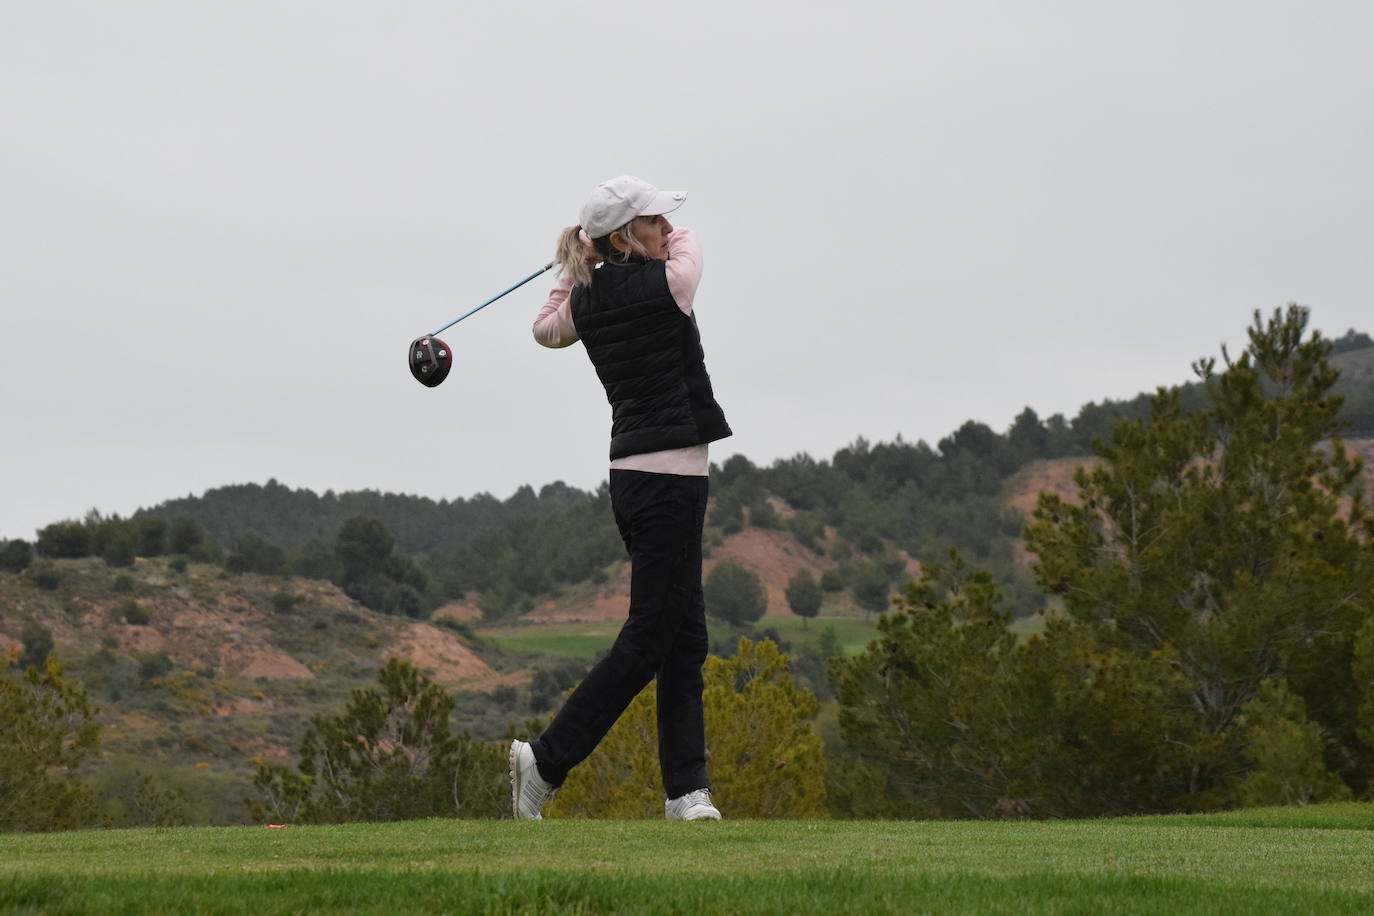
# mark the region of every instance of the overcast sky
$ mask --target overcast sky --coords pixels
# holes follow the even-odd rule
[[[406,345],[539,267],[596,182],[625,172],[691,195],[675,220],[698,230],[706,260],[696,308],[714,384],[737,435],[712,447],[713,461],[740,452],[761,465],[802,450],[823,458],[857,437],[937,440],[971,417],[1002,431],[1027,404],[1044,416],[1186,379],[1190,360],[1241,340],[1252,311],[1301,301],[1325,333],[1374,329],[1374,53],[1374,4],[1363,2],[844,2],[512,3],[428,2],[46,2],[11,4],[0,17],[0,463],[0,536],[18,537],[91,508],[120,513],[228,483],[279,481],[320,491],[370,488],[447,499],[555,481],[591,488],[605,478],[609,410],[582,348],[543,350],[528,330],[552,280],[546,276],[445,333],[458,363],[442,387],[425,390],[405,370]]]

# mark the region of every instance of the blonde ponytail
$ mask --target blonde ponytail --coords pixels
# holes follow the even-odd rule
[[[590,283],[592,265],[588,262],[589,252],[587,245],[582,239],[581,226],[573,226],[565,229],[559,235],[554,259],[560,267],[561,273],[571,279],[573,285],[586,285]]]
[[[628,251],[617,250],[611,243],[609,234],[597,239],[592,239],[589,247],[580,226],[568,227],[561,232],[558,238],[554,260],[559,265],[562,275],[569,277],[575,285],[590,285],[593,266],[598,262],[624,263],[632,256],[647,257],[647,250],[637,233],[651,217],[637,217],[618,229]]]

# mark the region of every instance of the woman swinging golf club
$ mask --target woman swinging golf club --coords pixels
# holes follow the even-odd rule
[[[713,395],[692,306],[701,275],[701,253],[693,231],[672,226],[665,216],[683,203],[685,192],[663,192],[636,177],[622,176],[598,185],[581,211],[581,224],[562,231],[555,256],[562,275],[534,323],[534,338],[545,347],[561,348],[582,340],[612,408],[609,484],[613,513],[632,562],[629,616],[608,655],[593,667],[542,735],[532,742],[512,741],[510,755],[514,817],[535,820],[571,769],[591,753],[636,695],[656,676],[659,754],[668,820],[720,819],[711,801],[706,768],[701,669],[709,647],[702,587],[702,533],[708,493],[708,443],[732,434]]]

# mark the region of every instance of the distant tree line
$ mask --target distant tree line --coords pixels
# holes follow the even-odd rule
[[[375,610],[413,617],[426,616],[443,596],[432,591],[428,577],[411,557],[394,551],[394,537],[378,520],[362,517],[347,520],[340,528],[330,549],[313,539],[296,551],[288,551],[250,530],[238,536],[229,549],[220,546],[195,520],[182,516],[171,520],[143,513],[127,519],[90,512],[83,521],[58,521],[41,529],[33,545],[19,539],[0,543],[0,568],[12,572],[28,572],[43,588],[57,588],[62,573],[50,560],[98,557],[111,567],[130,567],[138,557],[172,556],[171,568],[184,570],[189,561],[218,564],[231,574],[293,575],[335,581],[355,600]]]
[[[1358,332],[1351,327],[1344,335],[1331,339],[1331,356],[1337,356],[1344,353],[1374,347],[1374,339],[1365,333]]]
[[[595,493],[579,493],[557,512],[516,511],[503,526],[479,533],[458,547],[428,555],[424,562],[444,594],[457,598],[473,591],[479,595],[484,613],[493,618],[519,615],[561,587],[601,576],[605,567],[624,556],[624,549],[613,519],[607,485],[603,484]]]
[[[559,481],[545,486],[537,492],[525,485],[504,501],[483,492],[469,499],[441,500],[369,490],[318,494],[306,488],[292,489],[271,478],[266,484],[241,484],[212,489],[201,495],[171,500],[138,513],[164,517],[186,517],[200,524],[214,541],[231,545],[248,531],[288,551],[300,551],[312,542],[332,544],[345,522],[359,516],[378,520],[391,532],[397,550],[412,555],[451,550],[482,532],[506,526],[512,519],[548,516],[583,502],[588,495]]]

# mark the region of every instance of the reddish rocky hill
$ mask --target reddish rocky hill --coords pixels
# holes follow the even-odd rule
[[[83,684],[98,708],[105,756],[146,771],[195,774],[197,793],[215,793],[207,785],[222,787],[213,820],[239,819],[254,759],[290,759],[314,714],[340,712],[353,689],[372,684],[386,657],[408,659],[437,681],[454,689],[487,691],[528,681],[531,672],[518,661],[487,653],[505,668],[497,671],[469,640],[449,627],[377,614],[355,603],[331,583],[282,577],[228,575],[217,567],[194,564],[180,572],[159,558],[139,560],[128,569],[111,569],[98,559],[52,561],[56,587],[40,587],[33,574],[0,573],[0,661],[16,662],[40,628],[51,637],[53,653],[71,677]]]
[[[724,539],[722,544],[714,549],[704,563],[704,571],[707,575],[720,562],[733,560],[753,571],[763,582],[767,598],[766,616],[790,614],[784,593],[789,580],[798,572],[804,570],[817,578],[837,564],[829,557],[804,547],[791,535],[782,531],[770,529],[747,528]]]
[[[784,594],[788,581],[799,571],[804,570],[816,577],[837,565],[831,558],[803,546],[791,535],[780,530],[747,528],[723,539],[704,561],[703,568],[706,575],[720,562],[731,559],[749,568],[763,580],[768,601],[766,615],[790,614]],[[625,616],[629,590],[629,563],[619,563],[614,566],[606,580],[598,585],[570,589],[557,599],[546,601],[523,618],[524,623],[574,623],[621,619]]]
[[[317,679],[321,672],[345,668],[378,667],[386,657],[401,657],[426,670],[437,681],[454,686],[482,685],[496,674],[456,633],[430,624],[377,614],[357,604],[330,582],[250,575],[227,576],[216,567],[193,565],[184,573],[173,572],[161,559],[140,559],[130,570],[113,570],[97,559],[55,561],[62,579],[57,589],[44,591],[23,576],[5,575],[0,583],[0,651],[21,649],[23,624],[33,621],[49,629],[57,655],[70,663],[104,648],[133,656],[165,654],[174,668],[212,671],[223,683]]]

